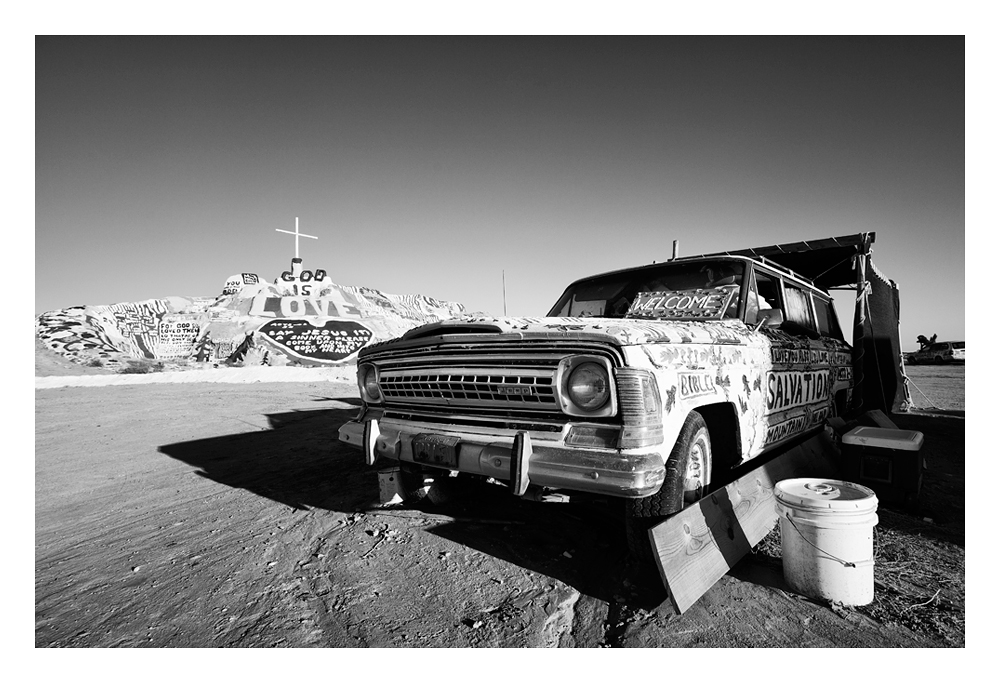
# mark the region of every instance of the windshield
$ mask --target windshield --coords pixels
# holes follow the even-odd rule
[[[575,283],[566,291],[549,312],[549,316],[574,317],[642,318],[700,320],[738,317],[740,292],[745,270],[742,261],[714,260],[664,264],[660,267],[599,276]]]

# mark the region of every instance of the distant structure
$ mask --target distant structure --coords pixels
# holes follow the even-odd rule
[[[320,366],[354,363],[360,348],[396,337],[418,325],[466,315],[463,305],[415,294],[395,295],[368,288],[335,284],[324,269],[304,269],[299,250],[299,237],[319,239],[300,232],[297,217],[294,231],[276,230],[296,237],[295,254],[290,267],[271,282],[249,272],[233,274],[225,281],[220,295],[212,297],[172,297],[106,306],[82,306],[46,313],[36,318],[36,335],[45,346],[73,361],[110,368],[125,367],[131,359],[222,364],[294,364]]]

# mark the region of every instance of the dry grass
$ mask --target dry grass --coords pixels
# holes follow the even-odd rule
[[[875,557],[875,600],[870,604],[856,609],[880,623],[898,624],[916,632],[942,638],[951,646],[965,646],[965,569],[964,547],[923,536],[918,532],[897,530],[880,526],[875,529],[874,543]]]
[[[143,360],[130,360],[126,361],[126,365],[122,366],[118,371],[119,374],[145,374],[159,372],[164,372],[164,362],[147,360]]]
[[[918,529],[898,527],[887,520],[877,526],[874,533],[875,575],[874,601],[867,606],[837,608],[847,610],[853,610],[885,625],[901,626],[941,641],[946,646],[961,647],[965,646],[965,588],[964,547],[924,535]],[[753,553],[780,560],[781,556],[780,525],[776,528],[754,548]]]

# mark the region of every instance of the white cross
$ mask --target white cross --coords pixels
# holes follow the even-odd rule
[[[299,232],[298,223],[298,217],[295,218],[295,232],[278,229],[276,231],[296,236],[295,237],[295,258],[299,259],[299,237],[306,237],[314,239],[318,239],[318,237],[304,234]]]

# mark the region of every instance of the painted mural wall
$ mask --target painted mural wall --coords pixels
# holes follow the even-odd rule
[[[396,337],[419,325],[465,315],[464,306],[419,295],[392,295],[372,289],[334,284],[325,270],[304,270],[300,259],[293,259],[291,269],[269,283],[253,273],[239,273],[226,279],[220,295],[214,298],[171,297],[103,306],[82,306],[45,313],[36,318],[36,335],[50,349],[80,363],[114,367],[132,360],[286,364],[326,366],[352,363],[364,346]]]

